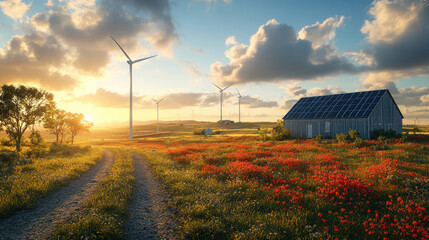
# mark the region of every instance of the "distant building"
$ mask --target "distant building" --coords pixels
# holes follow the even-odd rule
[[[235,122],[231,120],[220,120],[216,123],[220,124],[225,125],[233,124]]]
[[[402,133],[402,122],[403,116],[389,91],[389,89],[360,92],[301,98],[283,118],[285,128],[289,128],[292,132],[292,136],[302,138],[312,138],[320,134],[324,137],[334,137],[338,134],[343,133],[347,133],[351,129],[357,130],[360,134],[360,138],[370,138],[371,131],[378,129],[393,130],[398,133]]]
[[[213,133],[212,129],[208,128],[203,130],[205,131],[205,135],[212,135]]]

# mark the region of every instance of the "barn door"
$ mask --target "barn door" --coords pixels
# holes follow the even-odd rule
[[[308,124],[307,127],[307,138],[313,138],[312,124]]]

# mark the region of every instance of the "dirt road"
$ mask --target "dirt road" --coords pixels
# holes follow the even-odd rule
[[[141,155],[133,154],[134,161],[135,183],[133,190],[133,199],[129,207],[129,220],[125,226],[124,233],[124,239],[176,239],[175,232],[178,226],[178,222],[174,220],[172,211],[166,203],[167,195],[159,181],[153,175],[148,165]]]
[[[61,188],[57,191],[39,200],[35,208],[31,209],[22,210],[12,215],[5,219],[0,219],[0,239],[47,239],[53,232],[57,223],[66,221],[83,210],[85,200],[93,193],[100,182],[109,172],[113,164],[114,160],[113,154],[106,150],[102,160],[85,173],[79,178],[73,181],[68,185]]]

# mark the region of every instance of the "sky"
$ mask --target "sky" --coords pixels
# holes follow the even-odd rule
[[[429,124],[429,0],[423,0],[332,0],[328,1],[310,0],[272,0],[268,1],[246,0],[76,0],[72,1],[60,0],[0,0],[0,84],[23,84],[42,88],[54,94],[58,107],[67,111],[84,113],[96,125],[127,124],[129,117],[129,97],[130,91],[129,68],[126,57],[111,38],[113,36],[133,60],[155,55],[159,56],[133,64],[133,121],[156,120],[156,105],[152,99],[166,98],[159,104],[160,121],[183,120],[216,121],[220,119],[219,92],[212,82],[221,87],[233,85],[224,91],[223,118],[238,121],[238,90],[241,94],[241,121],[275,121],[282,118],[301,97],[380,89],[389,89],[405,118],[404,123]]]

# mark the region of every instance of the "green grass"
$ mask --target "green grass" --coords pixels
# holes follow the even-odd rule
[[[155,173],[167,187],[172,197],[170,204],[178,211],[177,216],[182,225],[178,236],[183,239],[325,239],[329,237],[342,239],[376,239],[385,233],[376,232],[374,238],[366,232],[363,223],[369,219],[378,219],[374,211],[404,219],[409,217],[418,221],[423,217],[387,209],[385,202],[390,200],[389,194],[394,196],[394,204],[399,196],[407,202],[413,201],[428,209],[427,192],[427,172],[429,152],[427,147],[410,143],[380,143],[367,140],[363,146],[356,146],[351,143],[337,145],[336,140],[323,140],[321,144],[314,141],[288,141],[272,144],[285,146],[285,156],[280,152],[275,152],[269,142],[263,143],[249,138],[188,136],[183,138],[164,138],[129,142],[128,148],[135,147],[134,151],[145,156]],[[201,168],[208,163],[228,172],[227,163],[234,161],[227,155],[241,150],[241,146],[248,146],[247,151],[274,152],[274,158],[257,158],[245,160],[258,166],[275,166],[277,170],[271,171],[275,179],[285,179],[289,189],[300,191],[302,198],[298,203],[292,203],[290,196],[273,197],[273,187],[265,189],[264,177],[258,177],[228,173],[224,175],[204,175]],[[354,200],[336,198],[332,200],[331,196],[319,196],[318,192],[323,186],[321,181],[331,181],[321,173],[329,173],[347,176],[355,185],[357,180],[361,181],[374,191],[369,199],[362,204],[360,199],[354,196],[354,191],[349,196]],[[276,160],[277,156],[283,159],[296,158],[304,164],[304,169],[289,167]],[[343,193],[342,178],[332,186],[336,193]],[[381,176],[375,171],[383,170],[387,166],[389,176]],[[344,217],[357,224],[340,223],[339,217]],[[188,150],[173,155],[165,153],[176,149]],[[407,173],[421,175],[418,180]],[[286,184],[274,183],[274,187]],[[187,161],[182,160],[181,156],[186,156]],[[399,163],[398,167],[394,167],[395,161]]]
[[[34,159],[27,159],[26,162],[18,162],[11,174],[8,174],[0,177],[0,217],[4,218],[20,209],[33,207],[35,202],[40,198],[68,183],[72,180],[78,177],[96,163],[100,161],[103,153],[101,149],[92,147],[94,148],[82,148],[83,151],[65,156],[57,153],[49,154],[44,158]]]
[[[182,225],[179,234],[179,239],[244,239],[267,238],[271,235],[275,236],[279,232],[285,232],[292,237],[297,235],[287,229],[294,229],[299,221],[297,218],[304,218],[306,217],[283,212],[272,213],[276,206],[268,200],[268,194],[262,193],[257,186],[257,182],[236,180],[221,182],[212,179],[201,178],[197,171],[177,164],[165,155],[155,152],[132,150],[138,153],[142,154],[151,165],[154,172],[169,188],[169,192],[173,197],[172,206],[179,210],[177,216]]]
[[[123,149],[110,149],[114,154],[115,158],[115,162],[109,174],[101,183],[94,194],[86,201],[84,214],[58,226],[52,239],[121,239],[124,224],[127,218],[128,208],[128,204],[132,196],[132,189],[134,181],[133,170],[133,161],[131,155]]]

